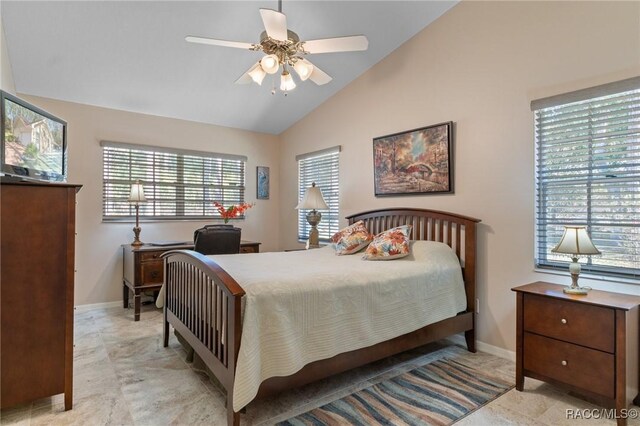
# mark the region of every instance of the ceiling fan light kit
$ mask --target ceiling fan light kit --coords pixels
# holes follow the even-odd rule
[[[368,50],[368,40],[364,35],[360,35],[305,41],[301,41],[296,33],[287,29],[286,15],[281,12],[281,2],[279,2],[279,11],[268,9],[259,9],[266,32],[261,32],[260,43],[255,44],[191,36],[184,38],[188,42],[244,49],[264,52],[265,56],[240,77],[236,80],[237,84],[255,83],[261,86],[266,74],[276,74],[282,68],[280,83],[280,90],[286,94],[297,86],[287,68],[293,68],[301,81],[311,80],[317,85],[327,84],[332,80],[330,76],[306,59],[304,55],[324,53],[359,51]]]
[[[262,83],[266,75],[266,73],[264,69],[259,65],[261,64],[255,64],[254,66],[248,73],[252,80],[259,85],[262,85]]]
[[[296,85],[292,77],[289,72],[285,69],[282,74],[281,77],[281,81],[280,90],[286,93],[287,92],[293,90],[296,86]]]
[[[278,71],[279,67],[279,61],[278,57],[274,54],[268,54],[262,58],[259,65],[266,73],[270,74],[274,74]]]
[[[305,81],[309,78],[313,71],[314,67],[308,60],[304,59],[299,59],[294,65],[294,69],[297,73],[301,81]]]

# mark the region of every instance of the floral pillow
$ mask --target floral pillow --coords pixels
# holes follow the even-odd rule
[[[369,245],[363,257],[366,260],[389,260],[401,258],[410,254],[409,241],[409,237],[411,229],[411,225],[404,225],[393,228],[376,235],[374,239]]]
[[[373,235],[369,233],[362,220],[355,223],[339,231],[330,238],[334,244],[334,246],[337,255],[347,255],[356,253],[369,244],[373,239]]]

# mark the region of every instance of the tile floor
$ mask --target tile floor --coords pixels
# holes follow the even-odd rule
[[[154,425],[226,425],[224,397],[203,372],[196,370],[185,361],[186,354],[173,335],[168,348],[162,348],[162,312],[146,305],[139,323],[133,322],[132,310],[119,308],[99,309],[75,313],[74,394],[74,409],[65,413],[61,395],[2,411],[0,421],[1,425]],[[399,355],[269,399],[251,403],[241,418],[242,425],[268,425],[288,418],[338,398],[390,376],[396,375],[444,356],[458,356],[482,369],[486,369],[514,381],[514,363],[485,353],[472,354],[447,340]],[[566,410],[597,408],[549,385],[527,378],[524,393],[512,390],[458,422],[458,425],[490,425],[539,424],[546,425],[615,424],[601,420],[571,420],[566,418]],[[633,420],[630,425],[640,425],[640,421]]]

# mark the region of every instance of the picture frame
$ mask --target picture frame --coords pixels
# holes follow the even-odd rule
[[[256,178],[257,180],[257,191],[256,198],[260,200],[268,200],[270,195],[270,171],[269,167],[265,166],[257,166]]]
[[[379,137],[373,138],[374,184],[374,192],[376,197],[387,196],[443,194],[454,194],[453,165],[453,122],[449,121],[416,129]]]

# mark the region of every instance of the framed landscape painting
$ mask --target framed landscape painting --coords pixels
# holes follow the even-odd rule
[[[448,122],[376,138],[373,139],[375,196],[453,193],[452,122]]]
[[[257,199],[269,199],[269,188],[270,184],[269,167],[263,166],[257,166]]]

